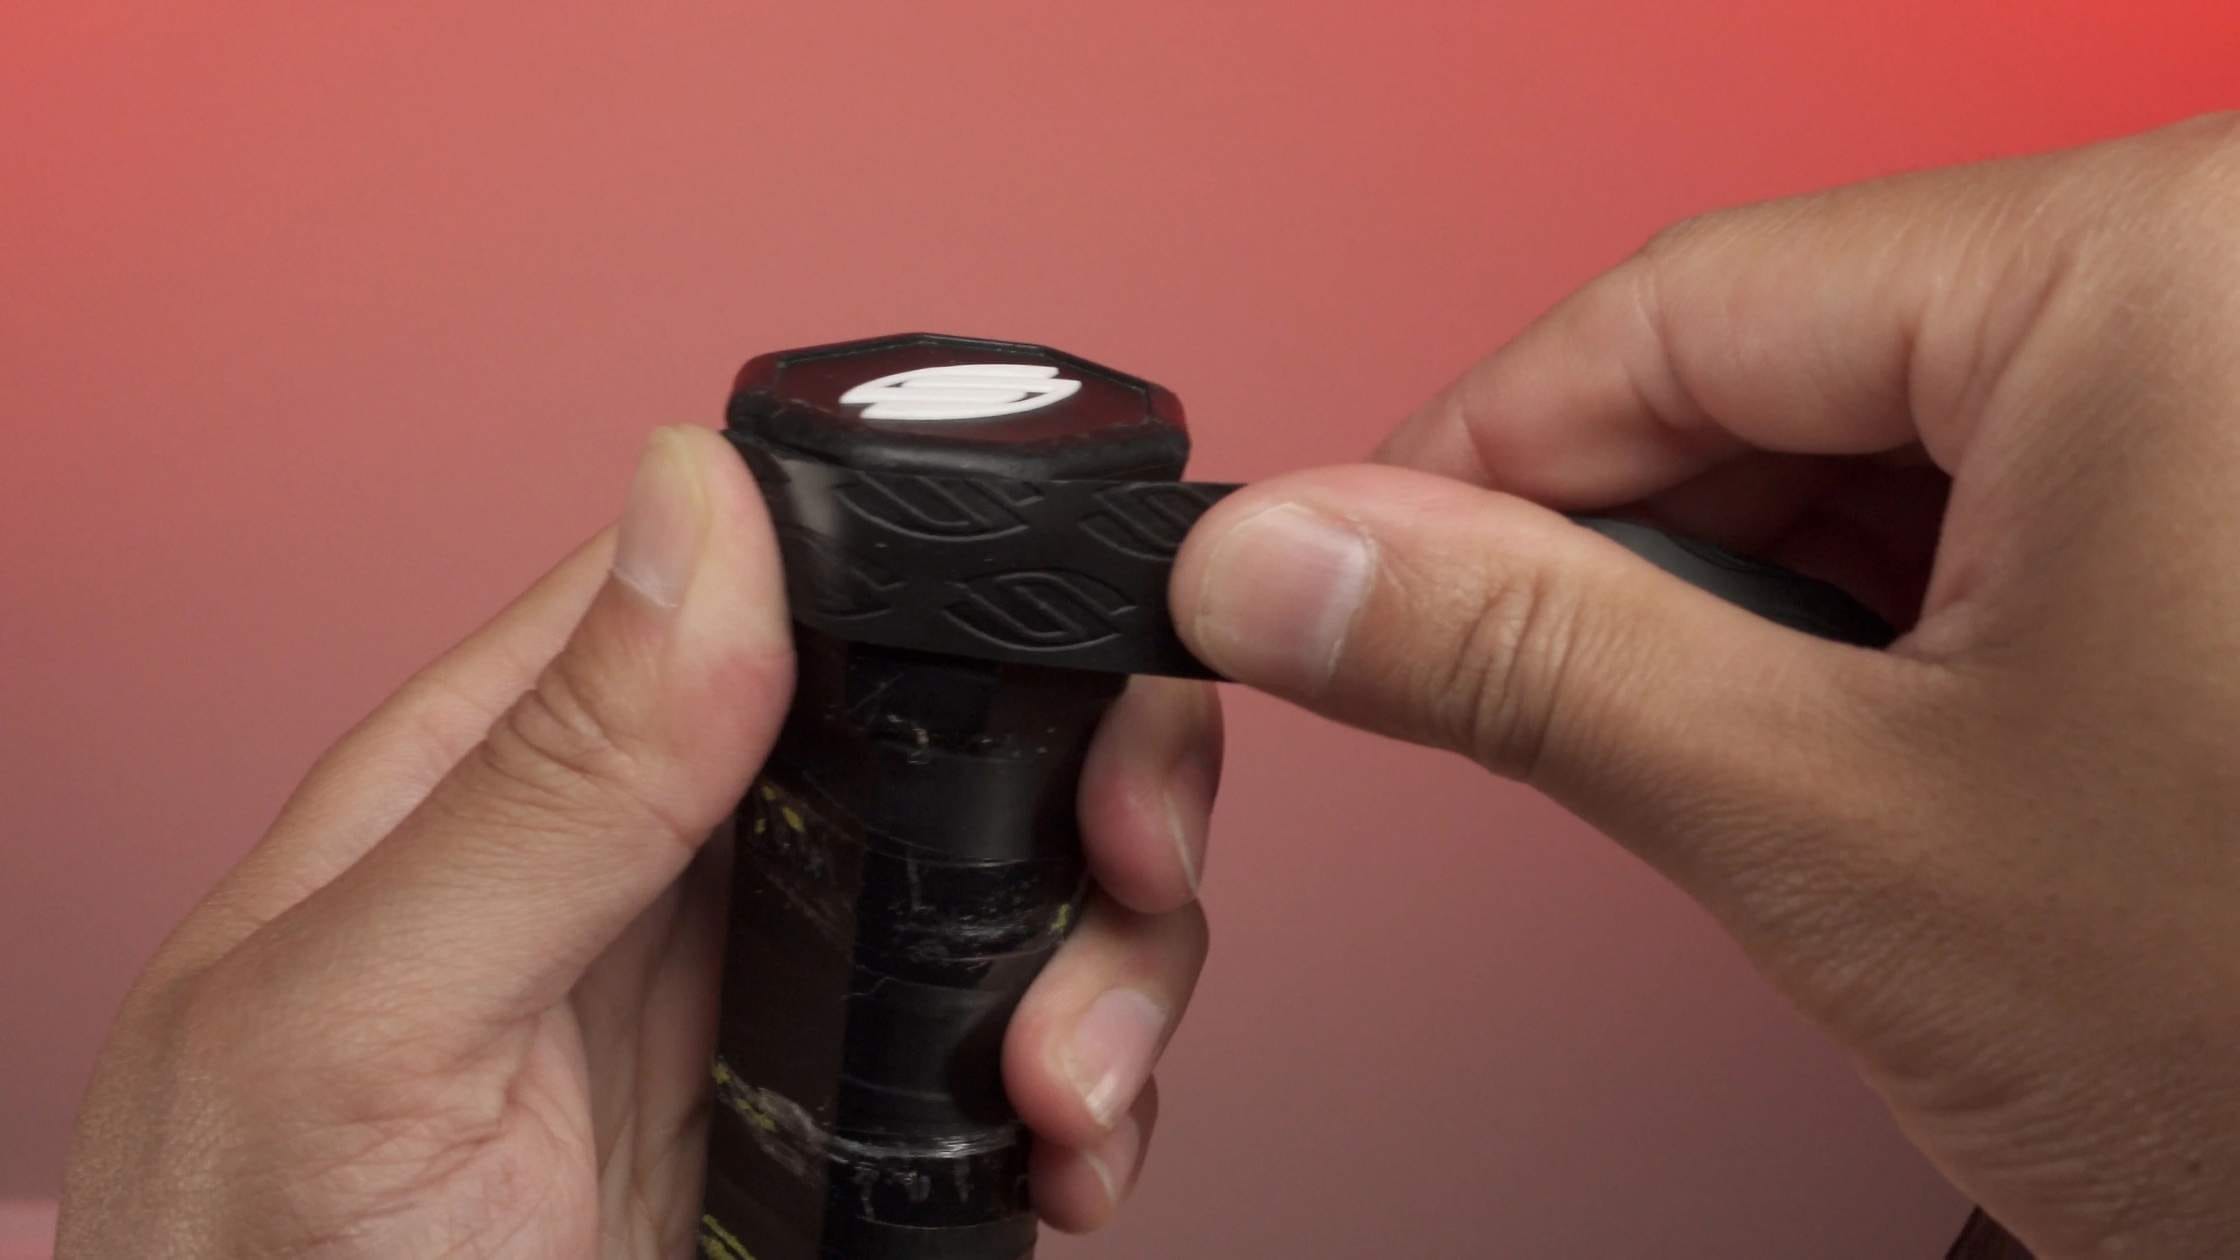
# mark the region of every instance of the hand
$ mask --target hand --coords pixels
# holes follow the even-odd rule
[[[1198,525],[1174,576],[1177,616],[1191,646],[1222,671],[1342,720],[1457,751],[1544,789],[1665,873],[1712,911],[1783,991],[1842,1044],[1936,1164],[2043,1256],[2230,1256],[2240,1249],[2240,527],[2240,119],[2224,117],[2071,153],[1919,175],[1712,216],[1677,228],[1558,307],[1400,427],[1372,465],[1298,473],[1238,493]],[[1548,509],[1624,511],[1834,579],[1911,628],[1887,654],[1821,642],[1739,613]]]
[[[488,626],[414,679],[316,766],[263,841],[176,930],[125,1003],[82,1113],[65,1189],[60,1257],[677,1256],[691,1255],[699,1211],[729,849],[702,841],[725,819],[775,738],[793,684],[790,637],[770,527],[742,462],[715,434],[680,428],[654,436],[619,527],[570,558]],[[1105,891],[1022,1003],[1006,1044],[1007,1081],[1037,1136],[1031,1191],[1046,1220],[1076,1230],[1103,1223],[1132,1183],[1156,1110],[1147,1075],[1206,955],[1205,921],[1193,898],[1219,755],[1218,715],[1203,685],[1135,685],[1102,726],[1085,772],[1082,816],[1091,862]]]

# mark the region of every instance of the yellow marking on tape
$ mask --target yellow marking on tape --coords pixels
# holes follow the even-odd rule
[[[704,1214],[701,1221],[702,1228],[701,1241],[703,1253],[711,1260],[754,1260],[752,1254],[711,1214]]]
[[[1069,926],[1073,912],[1073,905],[1069,902],[1061,904],[1053,918],[1052,931],[1057,934],[1062,934],[1066,932]]]
[[[766,782],[760,784],[760,790],[764,799],[768,801],[775,801],[777,798],[777,794],[773,786]]]
[[[717,1087],[723,1103],[766,1132],[775,1132],[778,1126],[774,1116],[754,1101],[746,1087],[738,1079],[722,1058],[718,1057],[711,1061],[711,1076]]]
[[[780,811],[787,825],[796,832],[805,832],[805,822],[801,815],[790,806],[782,805]]]
[[[765,1132],[776,1132],[778,1126],[775,1117],[749,1099],[742,1096],[730,1099],[734,1106],[743,1116]]]

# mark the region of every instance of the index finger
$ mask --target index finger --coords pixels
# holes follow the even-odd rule
[[[421,670],[321,757],[288,800],[262,840],[229,872],[174,932],[148,974],[157,978],[197,972],[350,866],[414,808],[557,652],[603,580],[614,548],[611,526],[580,546],[485,625]]]
[[[1967,445],[1974,405],[1995,391],[2024,336],[2066,272],[2064,257],[2081,219],[2062,196],[2061,170],[2090,150],[1921,173],[1714,214],[1673,228],[1554,308],[1434,399],[1385,441],[1378,459],[1454,477],[1576,511],[1647,498],[1751,452],[1858,456],[1920,444],[1949,472]]]

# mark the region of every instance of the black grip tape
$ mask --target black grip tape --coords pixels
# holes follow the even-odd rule
[[[1217,678],[1184,647],[1169,617],[1167,583],[1176,550],[1196,520],[1238,486],[1217,483],[1078,480],[1025,481],[841,468],[801,458],[735,433],[730,436],[756,471],[786,555],[789,595],[796,620],[841,638],[988,660],[1028,662],[1107,672]],[[1570,518],[1695,586],[1782,625],[1836,641],[1880,647],[1894,637],[1888,623],[1833,585],[1634,521],[1583,515]]]
[[[1709,544],[1625,519],[1573,516],[1573,522],[1609,538],[1658,567],[1716,596],[1776,623],[1832,641],[1877,648],[1888,645],[1896,635],[1892,626],[1840,588],[1771,564],[1744,557]]]
[[[736,431],[728,434],[757,474],[784,552],[789,598],[795,620],[847,640],[957,656],[1125,674],[1213,677],[1179,642],[1169,614],[1167,582],[1176,551],[1191,525],[1235,486],[1171,481],[1019,480],[849,468],[800,457]]]
[[[1036,1232],[1026,1190],[1026,1135],[1002,1091],[1001,1042],[1015,1004],[1076,921],[1087,886],[1074,802],[1081,764],[1095,726],[1125,680],[1117,675],[955,659],[844,641],[802,626],[795,701],[777,745],[735,818],[736,854],[701,1244],[703,1255],[760,1260],[1012,1260],[1032,1254]]]

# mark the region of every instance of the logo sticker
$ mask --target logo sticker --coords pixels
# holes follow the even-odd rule
[[[840,404],[864,406],[863,418],[877,420],[954,421],[983,419],[1032,411],[1060,402],[1078,392],[1081,381],[1060,377],[1055,366],[1027,364],[972,364],[929,367],[891,374],[855,386],[839,397]]]

